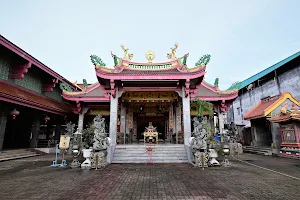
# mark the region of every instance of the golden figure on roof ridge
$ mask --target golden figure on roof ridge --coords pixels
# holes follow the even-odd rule
[[[126,49],[124,45],[121,45],[122,50],[124,51],[124,55],[123,58],[124,60],[127,59],[131,60],[133,58],[133,54],[132,53],[130,54],[128,53],[129,49],[127,47]]]
[[[177,59],[176,52],[176,51],[178,47],[178,43],[175,43],[173,48],[171,48],[171,53],[168,53],[167,55],[168,59],[173,59],[171,60]]]

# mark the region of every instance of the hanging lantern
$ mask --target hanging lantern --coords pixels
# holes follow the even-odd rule
[[[21,113],[15,109],[14,110],[10,112],[10,114],[12,117],[12,119],[14,119]]]
[[[47,116],[44,118],[46,124],[50,119],[51,118]]]

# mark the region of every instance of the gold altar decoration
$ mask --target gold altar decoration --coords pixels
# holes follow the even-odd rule
[[[152,122],[149,122],[149,126],[147,127],[146,128],[145,132],[143,133],[144,137],[144,143],[146,143],[147,137],[149,140],[153,140],[151,139],[155,138],[157,145],[158,143],[158,132],[157,132],[155,127],[153,127]]]
[[[125,92],[122,97],[122,99],[130,102],[131,101],[150,101],[148,102],[155,101],[162,101],[160,100],[171,101],[176,100],[178,99],[178,95],[174,92]]]
[[[70,140],[70,136],[65,135],[61,135],[60,138],[59,148],[65,150],[69,148]]]
[[[155,58],[155,53],[153,51],[149,50],[146,54],[145,56],[148,61],[148,63],[152,63],[152,62]]]

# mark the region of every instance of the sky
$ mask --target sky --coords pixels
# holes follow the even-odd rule
[[[203,54],[211,54],[211,61],[207,66],[205,80],[213,84],[215,78],[219,78],[219,89],[227,89],[233,82],[242,81],[300,50],[300,1],[296,0],[204,0],[153,0],[149,1],[139,0],[116,0],[112,1],[96,0],[81,1],[77,0],[51,0],[46,1],[36,0],[0,0],[0,34],[61,75],[72,82],[86,80],[90,83],[95,83],[97,80],[94,67],[90,61],[90,55],[95,54],[102,58],[108,67],[114,66],[110,51],[122,58],[123,52],[120,45],[124,44],[134,56],[132,62],[146,62],[145,53],[149,50],[155,51],[156,57],[154,61],[159,62],[169,61],[166,56],[176,42],[179,46],[177,52],[178,57],[190,52],[187,63],[191,69]]]

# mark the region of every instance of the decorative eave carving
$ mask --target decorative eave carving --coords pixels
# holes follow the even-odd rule
[[[79,101],[76,101],[76,106],[77,107],[73,108],[73,112],[76,114],[80,114],[82,110],[82,109],[81,105]]]
[[[190,81],[188,78],[185,83],[185,97],[188,97],[190,92],[189,88],[190,86]]]
[[[9,78],[14,79],[20,79],[24,78],[24,74],[27,73],[29,68],[31,68],[32,63],[30,62],[28,62],[24,64],[15,65],[11,67],[11,70]]]
[[[220,112],[222,113],[226,113],[229,109],[232,104],[232,102],[227,102],[226,104],[225,100],[222,100],[221,104],[220,105]]]
[[[116,96],[116,92],[115,83],[113,79],[111,79],[110,82],[111,90],[111,94],[114,99]]]
[[[53,91],[53,87],[54,89],[57,83],[58,83],[58,79],[52,79],[52,80],[48,82],[50,83],[47,83],[43,84],[43,91],[46,92],[52,92]]]

